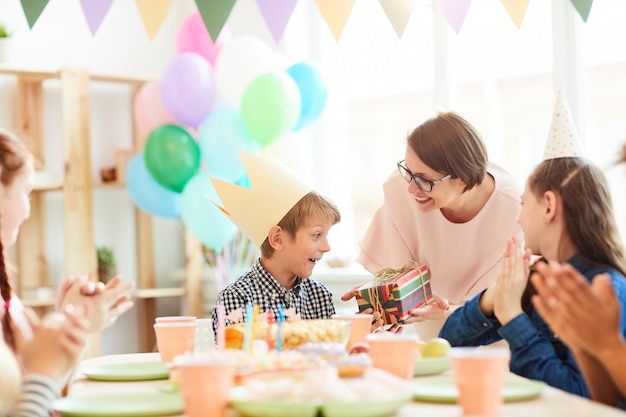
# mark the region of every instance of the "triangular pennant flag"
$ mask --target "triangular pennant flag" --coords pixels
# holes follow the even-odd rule
[[[567,157],[581,157],[585,155],[567,103],[559,90],[553,112],[551,125],[544,153],[544,160]]]
[[[328,25],[336,40],[338,42],[346,23],[350,15],[356,0],[315,0],[319,10]]]
[[[22,7],[29,25],[31,30],[40,16],[47,4],[48,4],[49,0],[21,0]]]
[[[258,6],[276,44],[280,43],[283,33],[298,0],[257,0]]]
[[[380,3],[388,18],[399,38],[401,38],[415,7],[415,0],[380,0]]]
[[[445,18],[452,27],[454,31],[458,34],[463,23],[472,0],[438,0],[435,2]]]
[[[80,0],[82,10],[91,32],[92,36],[95,35],[101,24],[104,18],[108,12],[114,0],[101,0],[97,1],[89,0]]]
[[[173,3],[173,0],[135,0],[144,24],[147,33],[151,40],[153,40],[155,36],[169,12]]]
[[[221,0],[217,1],[209,0],[195,0],[195,2],[201,15],[205,25],[214,43],[216,41],[228,18],[237,0]]]
[[[521,25],[526,13],[530,0],[500,0],[511,18],[519,30],[521,27]]]
[[[571,2],[574,6],[585,23],[587,22],[593,2],[593,0],[571,0]]]

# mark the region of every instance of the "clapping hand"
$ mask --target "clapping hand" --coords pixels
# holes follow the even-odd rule
[[[531,250],[522,251],[515,237],[511,237],[508,242],[503,259],[502,269],[493,291],[493,313],[501,324],[504,325],[523,312],[521,304],[521,299],[527,285],[529,270],[529,262],[531,254]]]
[[[86,274],[74,277],[69,277],[62,283],[57,303],[58,311],[62,311],[63,307],[69,304],[79,305],[83,304],[87,304],[89,313],[88,317],[90,325],[89,332],[94,333],[112,325],[117,319],[121,315],[133,307],[134,303],[130,299],[128,292],[134,285],[129,282],[122,282],[121,277],[117,276],[112,279],[105,285],[100,282],[93,282],[88,280]]]

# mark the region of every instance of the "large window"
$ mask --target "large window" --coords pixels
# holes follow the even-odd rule
[[[473,1],[459,34],[454,33],[439,11],[428,1],[419,2],[401,40],[397,37],[377,1],[357,2],[339,42],[335,42],[322,19],[313,19],[308,15],[311,37],[308,41],[312,59],[319,61],[330,86],[331,101],[322,121],[314,127],[308,137],[314,161],[310,168],[317,186],[339,203],[345,220],[331,231],[334,256],[352,259],[356,256],[359,242],[374,212],[382,202],[382,184],[403,156],[406,134],[438,110],[445,109],[457,111],[475,125],[482,134],[492,160],[508,169],[522,181],[533,166],[541,160],[551,120],[556,89],[560,89],[567,97],[589,157],[605,169],[613,187],[618,213],[624,205],[624,171],[610,166],[626,136],[626,52],[618,40],[626,37],[626,30],[621,23],[626,17],[626,4],[618,0],[595,2],[588,20],[585,24],[568,0],[532,1],[519,31],[498,0]],[[312,7],[307,13],[317,12]]]

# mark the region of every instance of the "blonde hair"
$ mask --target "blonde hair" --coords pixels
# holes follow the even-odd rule
[[[316,216],[329,220],[334,225],[340,222],[341,218],[340,212],[334,203],[325,197],[314,191],[311,191],[298,201],[280,221],[277,225],[287,232],[294,239],[297,232],[307,221]],[[274,253],[274,249],[266,238],[261,246],[261,253],[263,258],[270,258]]]

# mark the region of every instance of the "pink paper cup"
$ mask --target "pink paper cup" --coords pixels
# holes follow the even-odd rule
[[[157,343],[157,347],[161,357],[162,361],[169,362],[173,360],[176,356],[181,355],[187,352],[194,352],[196,325],[195,320],[192,322],[169,322],[155,323],[154,327]]]
[[[229,398],[229,393],[234,384],[235,368],[235,361],[225,356],[219,358],[189,357],[176,364],[180,374],[181,391],[185,406],[185,413],[187,417],[222,417],[226,415]]]
[[[350,322],[350,336],[346,348],[349,352],[356,344],[366,342],[366,336],[370,333],[373,316],[372,314],[333,314],[332,319],[344,320]]]
[[[418,355],[418,349],[416,340],[414,336],[384,332],[370,333],[366,337],[366,341],[370,348],[370,355],[372,359],[373,366],[384,370],[401,378],[408,379],[412,379],[415,365]]]
[[[456,382],[459,392],[458,402],[462,407],[464,415],[498,415],[503,401],[503,390],[509,369],[509,362],[510,354],[508,348],[496,348],[454,347],[450,354]]]
[[[159,317],[155,317],[155,323],[174,322],[195,322],[196,318],[195,316],[163,316]]]

